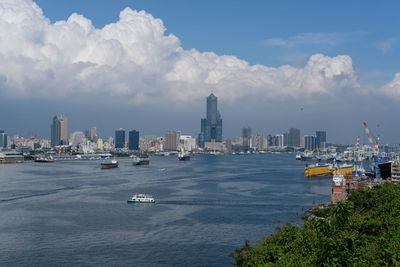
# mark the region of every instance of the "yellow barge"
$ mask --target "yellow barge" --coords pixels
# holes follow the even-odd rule
[[[345,166],[333,167],[331,173],[333,175],[339,174],[346,175],[350,175],[356,170],[356,166],[352,165],[343,165]]]
[[[352,165],[333,166],[332,164],[326,164],[322,165],[316,164],[314,165],[310,165],[305,167],[305,175],[306,177],[319,176],[332,176],[338,174],[346,175],[350,175],[356,170],[356,166]]]
[[[319,164],[315,165],[305,166],[305,173],[306,177],[316,176],[320,176],[331,175],[331,173],[332,165],[327,164],[323,165],[317,165]]]

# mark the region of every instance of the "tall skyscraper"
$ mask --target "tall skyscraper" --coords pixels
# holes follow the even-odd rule
[[[121,149],[125,147],[125,130],[121,128],[120,129],[115,131],[115,148],[117,149]]]
[[[0,149],[3,148],[7,148],[8,146],[8,135],[3,131],[5,130],[0,130]]]
[[[129,146],[128,144],[129,150],[139,150],[139,131],[133,130],[131,131],[129,131]]]
[[[288,139],[288,146],[295,147],[300,147],[300,130],[296,128],[292,128],[289,130]]]
[[[304,145],[305,149],[311,151],[315,150],[316,146],[316,136],[314,135],[305,135],[304,138]]]
[[[243,149],[247,150],[250,149],[251,145],[251,128],[249,127],[244,127],[243,129],[242,127],[242,132],[243,144],[242,142]]]
[[[218,142],[222,142],[222,119],[220,114],[218,110],[218,98],[214,94],[210,94],[207,98],[207,103],[206,118],[201,119],[201,132],[199,135],[199,146],[204,148],[204,143],[213,141]]]
[[[52,147],[62,145],[68,145],[68,118],[64,115],[57,115],[59,116],[54,116],[52,121],[51,128],[51,145]]]
[[[180,133],[173,131],[169,131],[165,133],[164,150],[165,151],[176,151],[177,149],[180,137]]]
[[[324,149],[326,146],[326,131],[316,131],[316,148],[320,149]]]

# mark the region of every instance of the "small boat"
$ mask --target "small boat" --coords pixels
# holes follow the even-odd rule
[[[150,161],[149,157],[133,157],[133,160],[132,158],[133,165],[149,165]]]
[[[114,160],[113,160],[110,162],[101,163],[101,169],[107,169],[114,168],[118,168],[118,161]]]
[[[190,154],[186,153],[184,149],[182,149],[181,152],[178,153],[178,160],[183,161],[191,160],[189,159],[191,158]]]
[[[189,158],[191,158],[189,154],[183,154],[179,153],[178,158],[180,161],[186,161],[191,159]]]
[[[129,203],[155,203],[155,199],[150,195],[142,194],[136,194],[131,197],[131,198],[126,201]]]

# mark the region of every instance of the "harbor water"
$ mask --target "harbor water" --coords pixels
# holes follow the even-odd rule
[[[273,233],[277,227],[285,223],[301,221],[300,216],[315,203],[330,202],[331,182],[329,178],[308,179],[304,178],[304,163],[295,159],[293,154],[260,154],[256,155],[196,155],[189,161],[178,161],[176,157],[151,157],[149,166],[133,166],[131,159],[119,159],[119,169],[100,170],[100,161],[68,161],[49,163],[0,164],[0,266],[221,266],[232,266],[233,262],[230,254],[247,240],[254,244],[260,242],[263,236]],[[128,204],[127,199],[136,193],[152,194],[156,200],[156,204]]]

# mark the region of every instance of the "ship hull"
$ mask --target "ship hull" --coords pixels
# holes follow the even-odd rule
[[[324,165],[322,166],[318,166],[306,167],[305,170],[305,174],[307,177],[316,176],[323,176],[330,175],[330,166],[328,165]]]
[[[182,157],[178,157],[178,160],[182,161],[186,161],[190,160],[190,156],[180,156]]]
[[[347,175],[351,175],[354,173],[352,172],[356,170],[356,167],[354,166],[349,166],[345,167],[339,167],[333,168],[331,174],[334,175],[338,174]]]
[[[118,164],[109,164],[103,165],[102,163],[101,168],[102,169],[107,169],[118,168]]]
[[[137,165],[135,166],[142,165],[149,165],[150,161],[148,160],[140,160],[142,161],[134,162],[133,161],[133,165]]]

